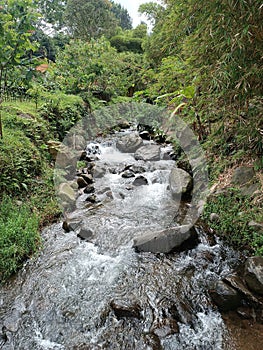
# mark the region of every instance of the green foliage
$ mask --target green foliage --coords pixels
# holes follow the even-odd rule
[[[110,42],[112,46],[116,48],[118,52],[129,51],[137,53],[141,53],[143,52],[142,47],[142,39],[138,38],[131,37],[122,35],[117,35],[110,38]]]
[[[4,4],[0,9],[0,88],[2,88],[2,81],[7,78],[5,76],[9,70],[13,69],[14,66],[25,66],[30,60],[30,57],[26,54],[37,48],[30,40],[34,29],[33,24],[37,20],[38,16],[33,4],[33,0],[6,0]]]
[[[15,273],[25,260],[33,255],[40,246],[40,237],[38,231],[38,220],[36,215],[32,212],[27,204],[18,204],[8,196],[4,195],[2,198],[0,210],[0,233],[1,231],[0,240],[0,281],[4,281],[14,273]]]
[[[118,3],[116,3],[113,1],[111,1],[111,5],[110,9],[118,21],[118,23],[123,30],[133,29],[132,28],[132,21],[130,16],[127,10]]]
[[[64,18],[69,29],[74,38],[86,40],[90,40],[92,38],[98,38],[104,35],[108,37],[112,35],[116,32],[118,22],[114,14],[111,10],[111,4],[109,1],[101,0],[68,0],[67,3],[66,9],[64,14]]]
[[[6,192],[10,194],[14,193],[18,194],[24,191],[28,191],[32,182],[32,177],[38,177],[41,173],[42,165],[42,161],[40,153],[36,147],[23,133],[24,132],[18,130],[4,129],[4,139],[0,141],[0,193]]]
[[[75,123],[83,118],[87,112],[84,105],[83,101],[80,97],[72,95],[67,95],[60,92],[54,93],[46,93],[45,98],[46,102],[42,105],[39,112],[40,112],[41,117],[49,123],[49,127],[52,132],[53,137],[58,138],[61,142],[66,135],[67,132],[72,128]]]
[[[252,220],[262,222],[262,208],[256,206],[251,202],[251,198],[244,196],[242,196],[238,190],[233,188],[234,189],[229,189],[227,193],[223,193],[211,198],[206,205],[203,215],[203,219],[207,222],[209,222],[210,227],[214,229],[217,235],[223,238],[229,244],[240,249],[245,249],[256,254],[263,255],[263,246],[262,233],[256,231],[247,224]],[[219,215],[220,219],[219,221],[210,221],[210,213],[215,213]]]

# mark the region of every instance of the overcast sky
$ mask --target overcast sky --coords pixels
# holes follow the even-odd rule
[[[133,27],[136,27],[142,21],[146,21],[146,20],[143,16],[139,16],[138,12],[137,12],[140,5],[147,2],[159,2],[155,0],[114,0],[115,3],[120,3],[123,7],[127,9],[130,15],[133,20]]]

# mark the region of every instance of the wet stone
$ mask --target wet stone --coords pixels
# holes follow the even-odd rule
[[[242,300],[241,296],[238,292],[238,291],[228,285],[224,282],[220,280],[216,283],[216,284],[213,290],[210,291],[210,294],[215,304],[218,306],[219,310],[224,311],[236,310],[241,304],[241,300]]]
[[[86,202],[92,203],[92,204],[96,203],[96,196],[95,195],[91,195],[86,198]]]
[[[63,229],[67,232],[74,231],[78,229],[81,224],[81,220],[77,220],[77,219],[75,220],[71,220],[73,221],[67,220],[63,221],[62,226]]]
[[[135,174],[131,171],[127,170],[123,172],[121,176],[124,178],[128,178],[135,177]]]
[[[90,185],[88,186],[84,189],[84,193],[86,194],[90,194],[95,192],[95,190],[94,186]]]
[[[113,310],[115,315],[118,319],[123,318],[135,318],[139,319],[140,317],[140,313],[141,309],[138,303],[131,301],[115,300],[111,302],[110,305]]]
[[[92,238],[93,236],[93,232],[92,230],[88,228],[82,227],[79,232],[77,236],[84,240],[88,240]]]
[[[136,186],[148,185],[148,180],[143,176],[139,176],[133,181],[133,185]]]
[[[80,176],[84,179],[87,184],[91,184],[93,183],[93,179],[92,175],[88,174],[82,173]]]
[[[77,178],[77,183],[79,188],[85,188],[88,184],[83,177],[82,178],[81,176]]]

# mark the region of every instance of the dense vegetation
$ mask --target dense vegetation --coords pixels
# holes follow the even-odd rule
[[[262,15],[263,8],[260,0],[183,1],[179,0],[164,0],[159,4],[149,2],[140,6],[140,12],[146,14],[153,26],[152,32],[147,34],[147,26],[143,23],[132,30],[131,19],[127,11],[114,1],[54,0],[1,0],[0,7],[0,178],[1,220],[0,277],[6,278],[39,247],[39,236],[36,227],[50,221],[59,214],[52,187],[52,161],[47,144],[49,140],[62,140],[73,124],[91,111],[106,105],[125,101],[148,102],[166,107],[180,116],[192,127],[207,153],[211,182],[216,181],[221,172],[243,162],[251,163],[258,172],[262,170],[263,134],[262,101],[263,86],[262,51],[263,28]],[[240,247],[249,245],[251,250],[262,254],[262,238],[256,233],[244,231],[240,222],[236,227],[234,244]],[[240,210],[249,213],[248,218],[262,220],[258,213],[262,202],[258,203],[254,215],[246,204],[249,199],[241,197],[237,200],[240,205],[235,212],[225,211],[223,237],[230,228],[233,216]],[[227,199],[210,204],[210,209],[224,212],[231,200]],[[22,221],[31,216],[26,226]],[[239,235],[238,230],[243,230],[243,234]]]

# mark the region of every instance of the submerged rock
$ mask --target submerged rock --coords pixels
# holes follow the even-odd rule
[[[118,150],[124,153],[134,153],[137,149],[143,145],[143,140],[136,134],[129,134],[124,136],[116,142],[116,146]]]
[[[190,239],[194,240],[195,242],[197,234],[195,228],[188,225],[182,225],[184,226],[175,227],[155,232],[148,232],[141,236],[134,239],[134,247],[136,251],[141,252],[164,253],[168,253],[180,247],[184,243]]]
[[[93,231],[90,229],[86,227],[81,227],[80,232],[79,230],[78,237],[79,237],[84,240],[90,240],[88,239],[92,238],[93,234]]]
[[[249,289],[261,295],[263,295],[263,257],[255,256],[256,257],[251,257],[246,260],[245,266],[244,277]]]
[[[160,160],[161,153],[161,149],[160,146],[152,144],[149,144],[141,147],[136,151],[134,156],[136,160],[151,161],[156,161]]]

